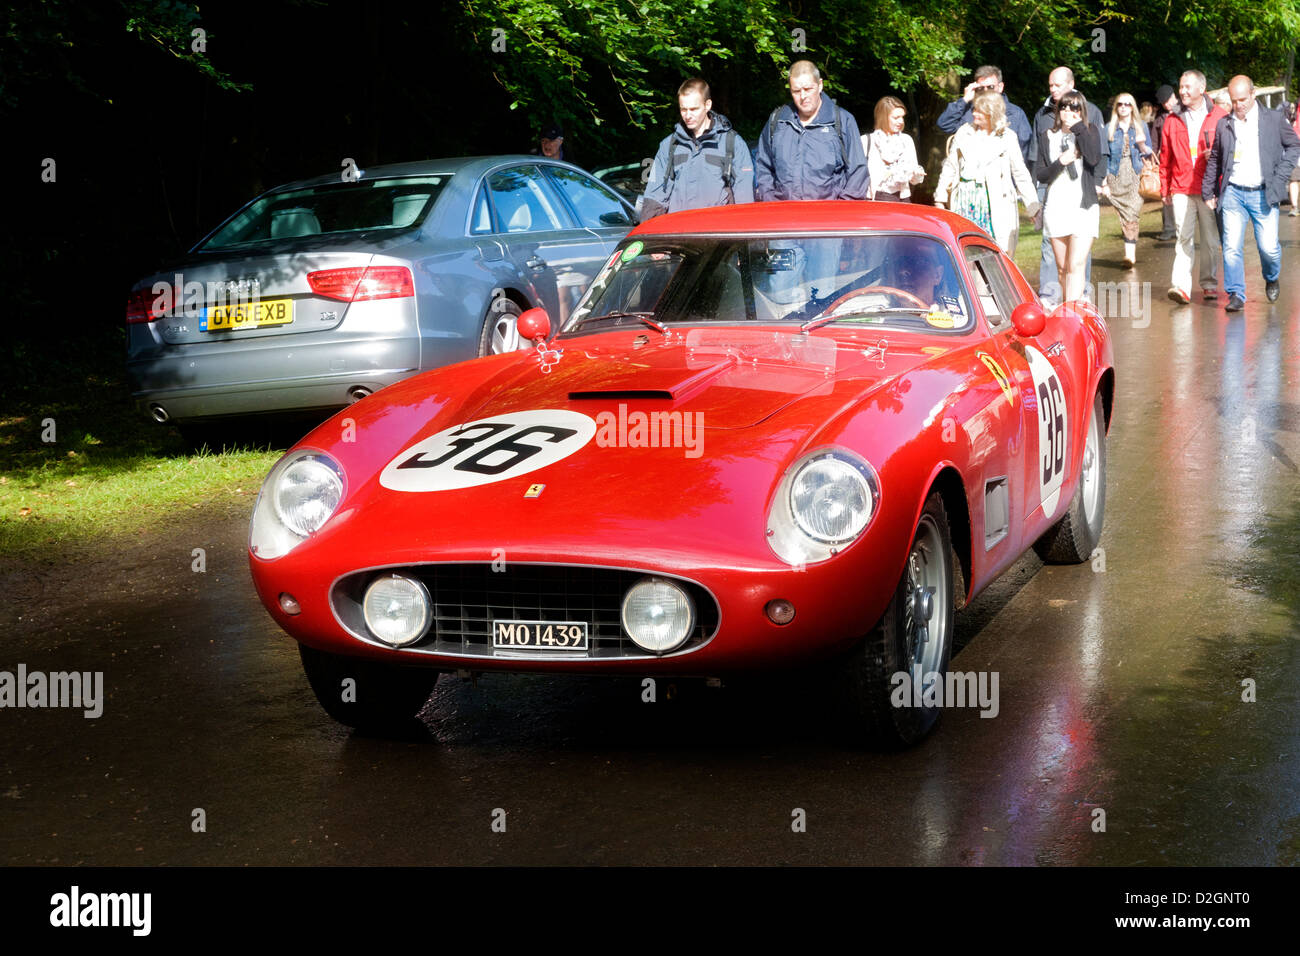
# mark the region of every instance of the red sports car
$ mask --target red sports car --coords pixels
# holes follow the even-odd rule
[[[250,565],[259,595],[277,622],[298,641],[306,674],[325,711],[347,725],[376,729],[413,719],[441,671],[543,671],[712,677],[830,660],[864,732],[884,742],[909,744],[929,732],[944,702],[895,693],[904,675],[927,687],[947,673],[955,612],[1032,546],[1048,561],[1085,562],[1101,534],[1105,496],[1105,438],[1113,403],[1112,345],[1101,315],[1082,302],[1045,312],[1015,265],[971,222],[942,210],[870,201],[736,205],[656,218],[633,231],[609,259],[562,331],[538,308],[521,316],[520,330],[537,348],[452,365],[391,385],[316,428],[282,458],[265,481],[250,527]]]

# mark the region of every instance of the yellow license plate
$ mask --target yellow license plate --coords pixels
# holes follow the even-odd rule
[[[293,321],[293,300],[281,299],[239,303],[207,307],[200,324],[200,331],[215,332],[289,324]]]

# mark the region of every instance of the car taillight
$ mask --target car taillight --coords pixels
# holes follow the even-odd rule
[[[413,281],[409,268],[401,266],[371,266],[366,268],[355,267],[325,270],[309,273],[307,277],[310,287],[316,295],[345,302],[414,296]]]
[[[162,313],[153,309],[154,304],[158,297],[148,288],[133,291],[128,297],[125,320],[127,325],[153,321],[160,317]]]

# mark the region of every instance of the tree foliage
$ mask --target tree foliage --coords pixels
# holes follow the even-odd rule
[[[1081,87],[1100,100],[1124,89],[1146,94],[1193,66],[1205,71],[1214,85],[1241,71],[1252,74],[1260,86],[1281,80],[1300,34],[1300,0],[1275,0],[1264,6],[1248,0],[1183,0],[1141,4],[1119,0],[898,0],[829,0],[818,5],[792,0],[462,0],[469,31],[495,79],[540,128],[551,117],[606,129],[603,135],[624,135],[659,126],[672,114],[674,87],[687,75],[752,70],[748,81],[770,92],[757,116],[731,118],[754,123],[778,97],[782,71],[794,59],[809,58],[822,67],[832,93],[854,92],[861,104],[887,92],[912,93],[931,102],[954,92],[977,64],[988,62],[1002,66],[1012,97],[1031,104],[1046,94],[1046,74],[1057,65],[1071,66]],[[504,49],[490,52],[494,36]]]

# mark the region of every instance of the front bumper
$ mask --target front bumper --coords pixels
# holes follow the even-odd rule
[[[311,561],[294,562],[294,555],[268,562],[250,556],[252,574],[261,599],[277,622],[295,639],[325,652],[411,665],[486,671],[654,674],[700,676],[798,666],[846,650],[863,637],[883,611],[898,581],[897,569],[864,570],[860,561],[836,560],[800,571],[786,567],[712,568],[696,566],[656,567],[594,567],[581,561],[511,562],[507,567],[526,575],[563,568],[569,576],[621,581],[619,588],[648,575],[665,576],[689,583],[715,605],[698,614],[704,625],[680,650],[657,656],[635,647],[611,618],[610,604],[621,602],[622,594],[578,598],[577,608],[556,601],[540,610],[543,620],[588,620],[593,630],[590,652],[521,656],[494,652],[489,636],[492,617],[533,618],[540,609],[485,562],[404,565],[327,575]],[[426,578],[449,569],[453,578],[468,570],[474,582],[461,600],[451,592],[435,599],[435,619],[447,627],[438,634],[438,623],[421,643],[400,650],[384,646],[369,635],[350,606],[369,577],[397,570]],[[794,604],[796,617],[787,625],[777,625],[768,618],[764,607],[778,597]],[[302,610],[297,616],[284,613],[279,602],[281,592],[294,596]],[[499,576],[496,597],[481,601],[477,593]],[[863,580],[883,582],[879,587],[863,587]],[[481,635],[465,639],[467,630]]]

